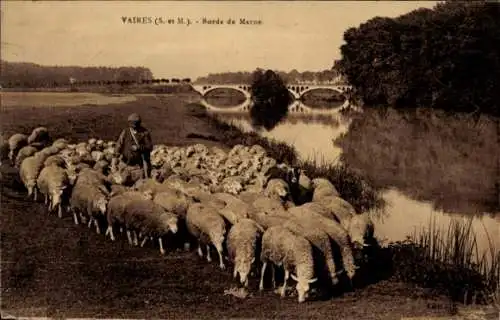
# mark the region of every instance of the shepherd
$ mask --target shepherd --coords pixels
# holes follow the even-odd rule
[[[151,136],[149,131],[141,125],[141,118],[137,113],[132,113],[128,118],[129,127],[125,129],[121,132],[116,145],[116,153],[120,154],[120,158],[127,166],[142,166],[143,170],[143,174],[145,178],[149,178],[151,175],[151,162],[150,157],[153,146]]]

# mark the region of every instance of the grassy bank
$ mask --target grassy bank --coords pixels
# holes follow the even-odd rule
[[[431,288],[438,294],[447,294],[452,300],[467,304],[500,304],[500,250],[495,249],[490,242],[490,250],[481,255],[479,254],[475,235],[472,231],[472,218],[465,222],[457,221],[452,221],[446,229],[437,228],[435,221],[430,221],[428,226],[424,229],[416,231],[408,237],[407,241],[391,244],[389,247],[392,253],[394,275],[396,279],[417,284],[424,287]],[[498,235],[488,235],[494,237]]]
[[[337,145],[343,149],[342,160],[349,164],[357,172],[362,172],[378,188],[395,187],[417,200],[432,201],[437,208],[452,212],[466,212],[471,213],[500,211],[498,179],[500,175],[498,164],[500,157],[498,141],[500,130],[498,119],[484,116],[477,121],[465,115],[450,115],[434,110],[421,110],[415,113],[401,112],[391,109],[382,111],[370,109],[354,118],[349,131],[337,140]]]

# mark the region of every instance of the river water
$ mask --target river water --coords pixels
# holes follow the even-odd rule
[[[500,250],[500,214],[492,214],[472,215],[461,212],[446,212],[435,208],[431,201],[418,201],[411,198],[396,188],[385,188],[382,195],[387,204],[381,213],[371,213],[376,226],[375,231],[377,239],[383,243],[391,241],[402,241],[414,232],[428,227],[431,219],[435,226],[446,231],[452,220],[460,219],[464,221],[472,219],[472,229],[477,239],[479,255],[487,251],[492,247],[496,250]],[[312,119],[293,115],[279,123],[272,131],[263,131],[259,134],[265,137],[274,139],[292,144],[297,150],[301,159],[314,159],[318,161],[338,162],[343,150],[339,147],[334,145],[332,141],[350,130],[351,121],[342,116],[337,112],[328,112],[330,120],[316,121]],[[235,124],[245,131],[253,131],[249,120],[246,115],[230,116],[225,114],[220,116],[223,120]]]

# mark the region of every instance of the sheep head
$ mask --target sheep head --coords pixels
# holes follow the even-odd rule
[[[95,204],[96,207],[99,211],[101,213],[106,216],[108,201],[104,196],[98,198]]]
[[[28,192],[28,196],[33,196],[33,195],[36,190],[36,181],[34,179],[30,179],[30,180],[26,182],[26,188]]]
[[[248,286],[248,277],[251,271],[252,267],[252,265],[255,261],[255,257],[252,257],[250,261],[249,262],[247,257],[245,257],[237,256],[235,260],[235,269],[236,269],[240,276],[240,281],[242,285],[247,286]]]
[[[292,274],[290,274],[293,280],[297,281],[296,289],[298,293],[298,302],[301,303],[305,301],[308,295],[310,287],[310,283],[311,284],[317,281],[317,278],[311,279],[304,279],[298,278]]]
[[[175,216],[167,219],[167,225],[170,231],[174,234],[176,234],[178,231],[178,218]]]

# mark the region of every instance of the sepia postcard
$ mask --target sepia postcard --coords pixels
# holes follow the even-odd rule
[[[499,319],[500,315],[500,33],[500,3],[493,1],[32,1],[1,1],[0,132],[0,221],[1,319]]]

